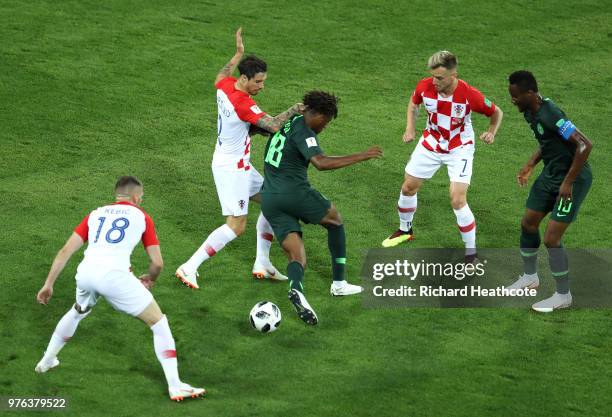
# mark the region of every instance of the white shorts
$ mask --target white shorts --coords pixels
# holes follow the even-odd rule
[[[470,184],[472,173],[472,168],[474,153],[474,146],[470,144],[457,147],[446,154],[433,152],[425,148],[421,143],[423,139],[422,137],[411,155],[410,159],[405,168],[406,173],[416,178],[429,179],[433,176],[442,165],[446,165],[449,178],[451,182],[457,182]]]
[[[251,165],[249,170],[239,169],[241,170],[233,169],[229,170],[222,167],[213,167],[212,170],[218,196],[222,209],[223,216],[245,216],[248,212],[249,198],[259,193],[262,187],[264,179],[255,168]]]
[[[132,316],[137,316],[142,313],[149,304],[154,300],[152,295],[148,289],[146,289],[139,279],[129,272],[114,270],[102,276],[96,276],[96,274],[77,274],[76,279],[77,284],[76,293],[76,302],[83,311],[91,308],[96,304],[99,297],[102,296],[117,310],[128,314]]]

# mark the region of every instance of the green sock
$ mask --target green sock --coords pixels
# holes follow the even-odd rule
[[[537,252],[541,242],[539,232],[533,233],[528,232],[522,228],[520,238],[520,250],[524,265],[524,274],[536,274]]]
[[[553,277],[555,278],[556,286],[556,292],[560,294],[566,294],[570,291],[569,280],[569,271],[567,254],[562,244],[559,248],[548,248],[549,259],[549,263]]]
[[[290,287],[291,289],[295,289],[303,293],[304,291],[303,283],[304,273],[304,268],[298,261],[293,261],[288,264],[287,270]]]
[[[338,226],[327,226],[328,234],[328,245],[331,256],[332,266],[332,275],[334,281],[340,281],[345,280],[346,252],[346,238],[343,224]]]

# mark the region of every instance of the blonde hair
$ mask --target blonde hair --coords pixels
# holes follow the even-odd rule
[[[458,63],[457,57],[452,53],[448,51],[444,50],[435,53],[430,57],[427,64],[429,69],[435,69],[439,67],[443,67],[449,70],[455,69],[457,67]]]

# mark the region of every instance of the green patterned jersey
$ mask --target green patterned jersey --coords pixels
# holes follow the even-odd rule
[[[571,166],[576,149],[576,145],[570,142],[569,138],[576,129],[575,125],[570,121],[562,110],[551,100],[544,97],[539,110],[534,113],[528,110],[524,112],[524,117],[529,124],[540,146],[542,158],[544,165],[542,176],[555,182],[562,182]],[[587,161],[582,171],[591,170]]]
[[[292,193],[297,188],[310,188],[307,175],[307,171],[311,157],[324,153],[318,143],[318,139],[314,131],[306,125],[303,116],[299,115],[294,117],[269,139],[265,149],[263,193]]]

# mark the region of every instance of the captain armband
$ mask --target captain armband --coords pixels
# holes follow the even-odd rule
[[[561,119],[560,118],[556,124],[556,125],[558,129],[558,134],[565,140],[569,140],[570,137],[572,133],[576,130],[576,126],[569,120]]]

